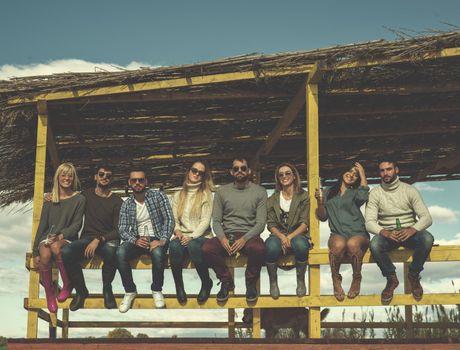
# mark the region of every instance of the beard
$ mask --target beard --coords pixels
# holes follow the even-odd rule
[[[249,175],[239,176],[238,178],[238,173],[234,175],[234,181],[238,183],[242,183],[246,182],[249,178]]]

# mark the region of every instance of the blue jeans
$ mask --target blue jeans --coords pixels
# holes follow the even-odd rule
[[[431,251],[434,239],[432,235],[427,230],[415,232],[417,233],[404,242],[397,242],[380,235],[375,235],[370,242],[370,248],[372,255],[382,272],[383,276],[387,277],[391,274],[395,272],[396,269],[389,256],[388,252],[400,246],[403,246],[414,250],[413,259],[409,267],[409,272],[414,275],[418,274],[423,270],[423,266]]]
[[[182,268],[186,255],[188,254],[195,267],[199,268],[205,265],[201,248],[203,244],[208,240],[204,237],[200,237],[190,240],[187,247],[186,247],[181,244],[179,239],[175,239],[170,241],[169,248],[169,254],[170,260],[172,267]]]
[[[296,262],[306,262],[308,259],[310,245],[307,236],[301,234],[295,237],[291,241],[291,247],[289,250],[290,252],[294,252]],[[281,241],[278,237],[274,235],[270,235],[265,242],[266,252],[266,263],[274,263],[278,261],[282,254],[282,250]]]
[[[163,286],[164,280],[165,259],[167,248],[167,243],[162,247],[159,246],[151,251],[137,246],[134,244],[127,242],[123,242],[117,251],[117,263],[122,281],[122,283],[126,293],[136,292],[136,286],[133,280],[132,269],[130,263],[131,260],[141,255],[150,255],[152,262],[152,278],[151,291],[161,291]],[[155,238],[152,238],[152,240],[159,240]]]
[[[93,238],[82,238],[84,239],[75,240],[61,248],[61,255],[72,284],[79,293],[87,291],[80,262],[85,259],[84,253],[86,248],[93,240]],[[119,245],[119,240],[111,240],[98,245],[95,253],[103,258],[102,276],[103,288],[111,288],[111,284],[115,276],[117,267],[116,260],[116,252]]]

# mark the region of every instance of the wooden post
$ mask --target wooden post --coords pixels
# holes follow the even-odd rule
[[[315,65],[315,69],[309,73],[306,86],[306,131],[307,153],[308,188],[310,200],[310,211],[309,215],[310,223],[310,234],[315,250],[320,248],[320,242],[319,221],[315,214],[317,206],[316,200],[314,196],[315,191],[319,186],[319,132],[318,109],[318,88],[317,81],[319,77],[318,71]],[[309,338],[320,338],[321,332],[320,307],[310,307],[309,316]],[[320,265],[313,265],[309,264],[309,296],[320,296]]]
[[[229,308],[228,311],[228,337],[231,338],[235,338],[236,333],[235,332],[235,309],[233,308]],[[231,267],[230,270],[231,275],[233,280],[234,280],[234,271],[235,273],[234,267]],[[234,295],[234,291],[230,291],[232,292],[229,292],[229,297],[235,296]]]
[[[62,338],[68,338],[69,328],[69,310],[68,308],[64,308],[63,310],[62,308]]]
[[[42,100],[37,102],[38,117],[37,128],[36,156],[35,167],[33,210],[33,216],[31,242],[31,248],[32,248],[40,219],[43,203],[43,198],[45,178],[47,139],[47,131],[48,121],[47,102]],[[29,278],[29,300],[39,298],[39,273],[34,269],[30,269]],[[38,312],[33,310],[28,310],[27,338],[37,338],[38,326]]]
[[[412,306],[410,305],[406,305],[405,308],[405,312],[406,334],[406,338],[409,339],[415,338],[414,337],[413,312]],[[409,267],[409,263],[405,262],[404,263],[403,265],[404,269],[404,290],[405,294],[411,294],[410,284],[408,279]]]

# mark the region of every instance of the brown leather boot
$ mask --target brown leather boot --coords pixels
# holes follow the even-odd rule
[[[384,304],[388,303],[392,300],[394,291],[397,287],[399,283],[396,273],[393,273],[388,276],[387,277],[387,282],[386,286],[382,292],[381,295],[381,302]]]
[[[360,287],[362,278],[361,270],[362,266],[362,256],[356,255],[351,255],[353,273],[352,282],[350,288],[347,294],[348,298],[352,299],[359,295],[360,291]]]
[[[413,296],[416,301],[420,301],[422,299],[423,295],[423,288],[420,283],[420,278],[419,274],[414,275],[410,273],[408,275],[408,279],[410,284],[411,290],[411,292]]]
[[[329,258],[331,270],[332,279],[333,283],[334,294],[335,298],[339,301],[343,301],[345,297],[345,294],[341,284],[342,280],[342,277],[339,272],[340,269],[341,259],[330,252],[329,253]]]

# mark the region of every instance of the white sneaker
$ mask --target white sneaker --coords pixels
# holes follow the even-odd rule
[[[125,313],[129,310],[131,309],[132,305],[134,300],[137,295],[137,292],[132,292],[130,293],[125,293],[124,297],[119,307],[119,312],[121,313]]]
[[[152,291],[153,301],[154,299],[154,304],[156,308],[164,308],[165,306],[164,296],[163,295],[161,291]]]

